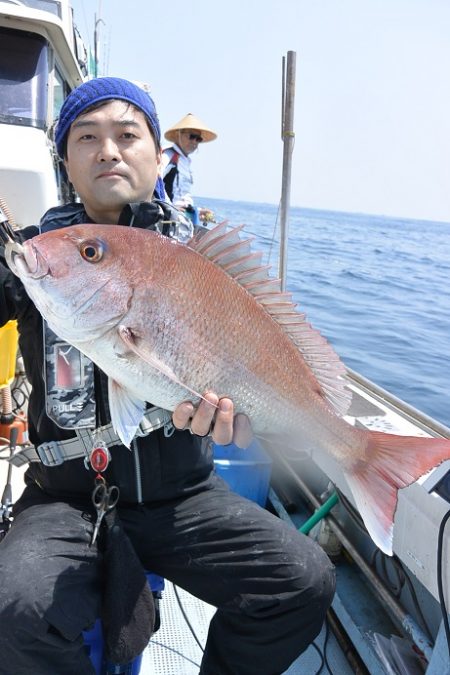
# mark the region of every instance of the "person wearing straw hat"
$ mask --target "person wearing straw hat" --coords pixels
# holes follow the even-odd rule
[[[190,155],[198,149],[199,144],[214,141],[218,134],[208,127],[197,117],[189,113],[166,131],[165,138],[172,144],[163,149],[162,160],[162,174],[167,194],[174,206],[185,211],[195,222],[196,208],[195,210],[192,194],[193,178]],[[213,216],[212,212],[207,209],[198,209],[200,220],[211,220]]]

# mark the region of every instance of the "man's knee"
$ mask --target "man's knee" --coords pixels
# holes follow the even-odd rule
[[[314,584],[315,592],[315,601],[322,611],[324,615],[330,606],[334,597],[336,581],[335,569],[333,564],[329,560],[325,553],[324,555],[325,559],[320,567],[316,571]]]
[[[298,604],[298,609],[309,614],[311,621],[316,620],[321,625],[332,602],[335,591],[336,579],[334,566],[329,559],[325,552],[315,543],[314,548],[309,561],[309,566],[305,573],[303,569],[301,577],[297,582],[298,594],[297,598]]]
[[[26,644],[30,640],[34,640],[39,618],[36,612],[36,601],[34,597],[28,593],[21,593],[19,584],[13,582],[6,584],[0,589],[0,644],[7,647],[8,652],[13,652],[16,643]]]

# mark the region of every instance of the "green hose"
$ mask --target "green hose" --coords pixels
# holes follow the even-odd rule
[[[323,518],[327,515],[333,507],[337,504],[338,500],[338,495],[336,490],[314,513],[299,529],[300,532],[304,534],[308,534],[313,527]]]

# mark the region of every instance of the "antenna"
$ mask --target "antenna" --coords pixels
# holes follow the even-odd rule
[[[95,23],[94,24],[94,77],[98,77],[98,51],[99,35],[98,26],[101,22],[104,25],[106,25],[104,21],[99,17],[97,20],[97,13],[94,16]]]

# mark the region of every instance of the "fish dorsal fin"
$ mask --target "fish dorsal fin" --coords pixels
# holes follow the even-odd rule
[[[262,252],[251,251],[252,239],[241,239],[240,233],[244,226],[229,228],[227,222],[222,222],[210,230],[198,232],[187,245],[192,249],[210,260],[223,269],[246,290],[253,295],[255,299],[278,324],[297,347],[319,382],[327,399],[339,414],[343,415],[347,412],[351,402],[351,392],[346,388],[343,376],[346,371],[345,367],[329,343],[306,319],[306,315],[297,311],[290,293],[281,291],[281,280],[269,275],[270,266],[262,264]]]

